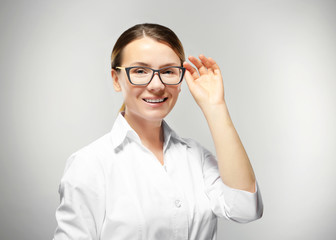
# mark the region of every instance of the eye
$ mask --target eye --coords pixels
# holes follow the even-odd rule
[[[132,68],[130,73],[132,74],[139,75],[146,75],[150,73],[150,70],[145,68],[138,67],[136,68]]]
[[[163,74],[169,75],[174,73],[172,72],[174,71],[169,70],[165,70],[164,72],[163,70]]]
[[[143,74],[148,72],[144,69],[138,68],[140,69],[136,69],[135,72],[138,74]]]
[[[179,69],[175,68],[165,68],[167,69],[163,69],[161,72],[161,74],[164,74],[166,76],[171,76],[178,75]]]

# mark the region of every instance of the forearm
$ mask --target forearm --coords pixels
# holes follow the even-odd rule
[[[215,146],[219,170],[222,180],[227,186],[238,189],[245,190],[251,192],[255,192],[255,177],[252,166],[230,117],[226,104],[225,103],[203,107],[201,107],[209,126]]]

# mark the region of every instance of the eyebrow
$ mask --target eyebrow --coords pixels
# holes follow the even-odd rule
[[[131,63],[130,66],[139,66],[150,67],[151,69],[151,65],[143,62],[133,62],[135,63]],[[179,66],[179,64],[173,63],[166,63],[168,64],[160,65],[160,68],[163,68],[169,66]]]

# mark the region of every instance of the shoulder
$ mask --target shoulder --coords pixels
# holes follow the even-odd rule
[[[65,167],[69,167],[75,161],[80,161],[81,163],[92,164],[96,164],[101,163],[104,158],[111,153],[111,145],[110,141],[109,134],[105,134],[105,135],[101,137],[84,147],[78,150],[71,155],[67,162],[67,166]]]
[[[201,149],[203,148],[201,144],[197,141],[191,138],[187,138],[183,137],[181,139],[186,143],[189,148]]]
[[[190,150],[197,151],[204,153],[205,153],[209,152],[210,154],[210,151],[197,141],[191,138],[181,138],[186,145],[187,145]]]
[[[108,161],[111,160],[112,152],[111,144],[110,143],[109,134],[106,134],[88,145],[82,148],[75,152],[67,159],[65,168],[64,173],[62,178],[62,182],[68,182],[77,185],[81,184],[88,185],[92,185],[98,182],[104,181],[105,172],[107,167]]]
[[[188,148],[188,152],[198,155],[198,157],[201,157],[202,161],[205,161],[207,159],[216,159],[214,155],[206,148],[197,141],[191,138],[182,138],[185,143],[186,144]]]
[[[186,145],[189,156],[192,155],[191,157],[194,158],[201,159],[202,161],[207,158],[211,158],[214,159],[214,155],[197,141],[191,138],[180,137],[166,122],[162,122],[164,123],[164,130],[165,138],[166,136],[169,140],[172,139],[174,144],[182,144]]]

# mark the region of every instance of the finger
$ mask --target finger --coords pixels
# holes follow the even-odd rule
[[[185,79],[187,83],[189,89],[192,87],[194,83],[194,79],[195,79],[189,71],[186,71],[185,75]]]
[[[216,60],[214,60],[210,57],[208,58],[203,55],[200,55],[199,57],[202,63],[207,69],[212,71],[215,72],[217,70],[219,70],[219,67],[215,61]]]
[[[204,66],[208,68],[211,68],[211,64],[212,65],[209,60],[208,58],[201,54],[200,56],[199,54],[199,58]]]
[[[190,61],[191,62],[195,65],[198,70],[201,76],[202,75],[207,73],[207,69],[202,63],[202,62],[195,57],[193,56],[189,56],[188,58]]]
[[[198,71],[187,62],[184,62],[183,65],[186,69],[188,73],[189,72],[193,78],[194,79],[195,79],[199,78],[199,74]]]

